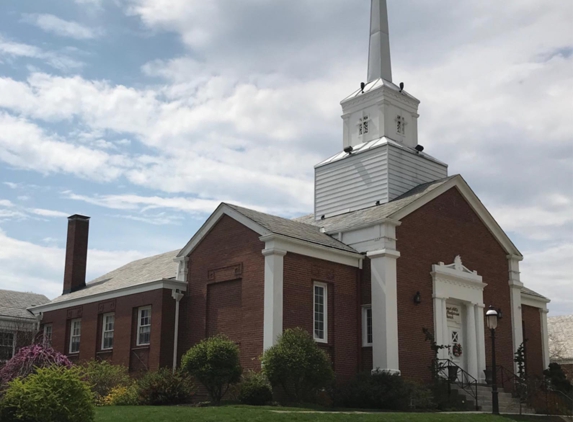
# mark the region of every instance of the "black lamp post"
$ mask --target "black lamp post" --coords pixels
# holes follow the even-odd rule
[[[487,325],[491,332],[492,346],[492,414],[499,414],[499,408],[498,395],[496,375],[496,363],[495,340],[495,331],[497,327],[498,323],[498,312],[491,305],[486,313]]]

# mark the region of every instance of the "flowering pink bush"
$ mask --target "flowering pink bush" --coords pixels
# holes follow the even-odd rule
[[[39,368],[49,367],[53,365],[69,368],[73,365],[66,356],[49,347],[45,347],[39,344],[35,344],[30,346],[22,348],[12,357],[0,371],[0,389],[6,386],[6,384],[15,379],[21,377],[25,377],[33,373]]]

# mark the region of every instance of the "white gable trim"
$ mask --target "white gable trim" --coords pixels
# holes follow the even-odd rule
[[[180,261],[190,254],[201,241],[224,215],[228,216],[262,236],[270,234],[272,233],[237,211],[230,207],[226,204],[222,203],[211,215],[202,226],[179,253],[175,259],[175,261]]]
[[[54,303],[50,303],[28,308],[28,310],[37,316],[41,313],[97,302],[125,296],[161,289],[171,289],[183,291],[187,291],[187,283],[181,281],[164,279],[126,287],[119,289],[100,293]]]
[[[462,177],[458,175],[401,209],[389,216],[389,218],[400,220],[428,203],[450,189],[455,187],[466,200],[498,242],[500,243],[506,252],[510,255],[522,258],[522,255],[493,217]]]
[[[522,291],[521,296],[521,304],[524,305],[537,308],[544,310],[547,310],[547,305],[551,301],[548,299],[532,295],[530,295]]]

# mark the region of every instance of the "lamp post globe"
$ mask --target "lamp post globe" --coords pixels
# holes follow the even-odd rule
[[[497,370],[496,360],[495,343],[495,331],[497,327],[498,323],[498,313],[493,306],[491,305],[486,313],[486,320],[488,328],[490,329],[492,342],[492,414],[499,414],[499,406],[496,374]]]

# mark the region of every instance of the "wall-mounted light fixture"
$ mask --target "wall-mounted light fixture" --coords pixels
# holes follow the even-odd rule
[[[501,320],[503,316],[502,314],[502,310],[501,309],[497,309],[498,319],[499,320]]]
[[[421,295],[419,291],[417,291],[413,299],[415,304],[417,305],[421,303]]]

